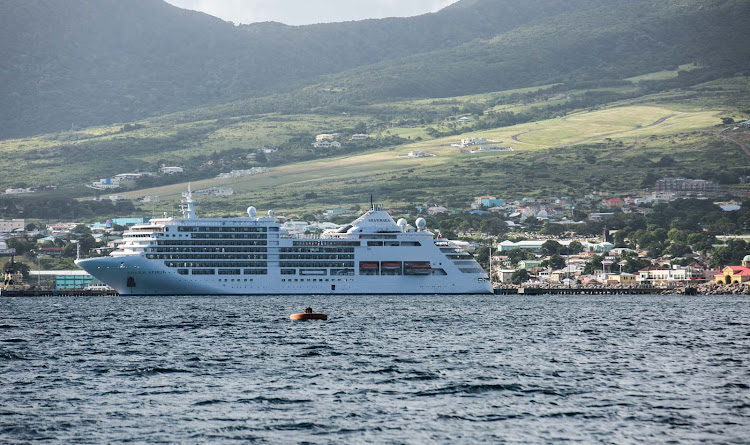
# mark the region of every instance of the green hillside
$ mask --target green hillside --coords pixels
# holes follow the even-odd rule
[[[0,198],[0,210],[12,200],[14,208],[24,208],[24,202],[43,202],[52,197],[85,198],[112,193],[85,189],[84,182],[131,171],[154,172],[163,164],[185,166],[185,175],[148,177],[115,191],[133,199],[156,194],[161,200],[143,211],[172,211],[189,180],[195,189],[230,186],[236,194],[228,198],[201,198],[201,210],[206,213],[225,214],[252,205],[288,211],[313,212],[328,207],[362,205],[372,192],[381,202],[396,206],[435,202],[464,207],[472,196],[490,193],[507,197],[572,195],[579,196],[597,189],[626,193],[650,189],[656,179],[670,175],[716,180],[730,187],[750,172],[750,159],[736,141],[750,145],[750,135],[740,132],[728,139],[720,133],[723,116],[738,120],[750,117],[750,77],[737,77],[644,95],[638,84],[655,78],[668,83],[680,77],[681,70],[640,75],[630,83],[607,88],[567,89],[562,84],[449,98],[393,102],[367,108],[370,114],[260,114],[231,118],[185,122],[185,113],[140,122],[136,125],[100,127],[0,142],[0,151],[8,162],[1,186],[59,185],[57,190],[20,198]],[[341,149],[311,149],[315,134],[326,132],[354,132],[365,125],[373,138],[365,142],[350,142],[343,136]],[[451,146],[467,136],[484,137],[514,151],[466,154]],[[216,174],[254,166],[270,167],[269,173],[239,178],[216,179]],[[422,158],[403,158],[409,151],[424,151],[437,156]],[[258,147],[274,146],[280,150],[258,159]],[[454,118],[468,113],[471,123],[459,124]],[[411,115],[425,115],[423,123]]]
[[[748,29],[745,22],[750,6],[743,0],[669,0],[659,3],[642,0],[463,0],[439,12],[415,17],[292,27],[274,23],[235,26],[204,14],[178,9],[160,0],[72,0],[67,2],[33,0],[0,3],[0,139],[141,119],[208,105],[214,119],[273,112],[343,111],[386,101],[420,97],[445,97],[563,82],[610,82],[691,62],[699,65],[694,83],[744,72],[748,69]]]
[[[717,1],[691,0],[673,0],[660,2],[624,2],[581,11],[562,13],[519,26],[489,39],[480,39],[459,46],[382,62],[331,76],[318,88],[337,91],[339,103],[417,97],[439,97],[493,91],[559,82],[599,82],[604,83],[691,62],[701,66],[693,75],[700,80],[734,75],[750,71],[750,27],[746,26],[750,11],[750,3],[741,0]]]
[[[62,2],[51,0],[28,0],[23,2],[0,2],[0,104],[0,137],[10,137],[132,120],[240,98],[262,96],[276,89],[287,91],[310,83],[315,77],[377,62],[458,45],[479,38],[488,38],[522,24],[562,12],[581,10],[613,2],[609,0],[536,0],[520,3],[508,0],[486,0],[424,16],[294,27],[273,23],[236,26],[205,14],[179,9],[159,0],[74,0]]]

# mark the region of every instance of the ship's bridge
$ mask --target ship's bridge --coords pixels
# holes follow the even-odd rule
[[[351,227],[347,229],[346,233],[398,233],[403,231],[393,220],[387,212],[380,210],[371,210],[366,213],[356,220],[351,223]]]

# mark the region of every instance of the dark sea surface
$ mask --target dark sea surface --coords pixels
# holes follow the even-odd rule
[[[224,442],[291,443],[530,443],[570,441],[592,443],[750,443],[750,298],[743,296],[270,296],[232,297],[0,298],[0,443]],[[328,322],[293,322],[287,317],[308,305],[331,316]]]

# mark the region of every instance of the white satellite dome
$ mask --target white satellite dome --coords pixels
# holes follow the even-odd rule
[[[256,208],[253,206],[251,206],[247,208],[247,213],[249,217],[254,217],[256,213]]]
[[[426,221],[424,218],[420,217],[415,222],[416,225],[418,230],[421,231],[425,229],[426,225]]]
[[[274,211],[272,210],[268,210],[268,215],[269,217],[273,217],[274,215]]]
[[[397,226],[399,226],[401,228],[402,232],[406,230],[405,229],[408,224],[408,223],[405,218],[400,218],[397,222]]]

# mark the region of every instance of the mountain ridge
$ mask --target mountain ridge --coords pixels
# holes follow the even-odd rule
[[[511,0],[463,1],[437,12],[409,18],[395,18],[293,27],[275,24],[260,24],[236,26],[205,14],[178,8],[159,0],[77,0],[63,3],[50,0],[32,0],[22,3],[0,3],[0,81],[0,101],[7,105],[0,112],[0,137],[21,136],[69,128],[133,120],[220,102],[265,95],[273,89],[287,91],[309,84],[316,77],[403,56],[454,46],[535,20],[542,16],[614,3],[614,0],[532,0],[519,5]]]
[[[656,4],[642,0],[531,0],[519,3],[512,0],[462,0],[435,13],[412,17],[298,26],[269,23],[236,26],[206,14],[177,8],[160,0],[77,0],[63,3],[50,0],[31,0],[25,3],[0,3],[0,99],[0,138],[18,137],[66,129],[130,121],[209,106],[253,99],[267,111],[281,100],[285,110],[358,105],[409,98],[454,96],[575,80],[613,80],[695,61],[718,77],[745,72],[750,68],[750,52],[742,43],[750,38],[742,17],[750,17],[750,4],[740,0],[669,0]]]

